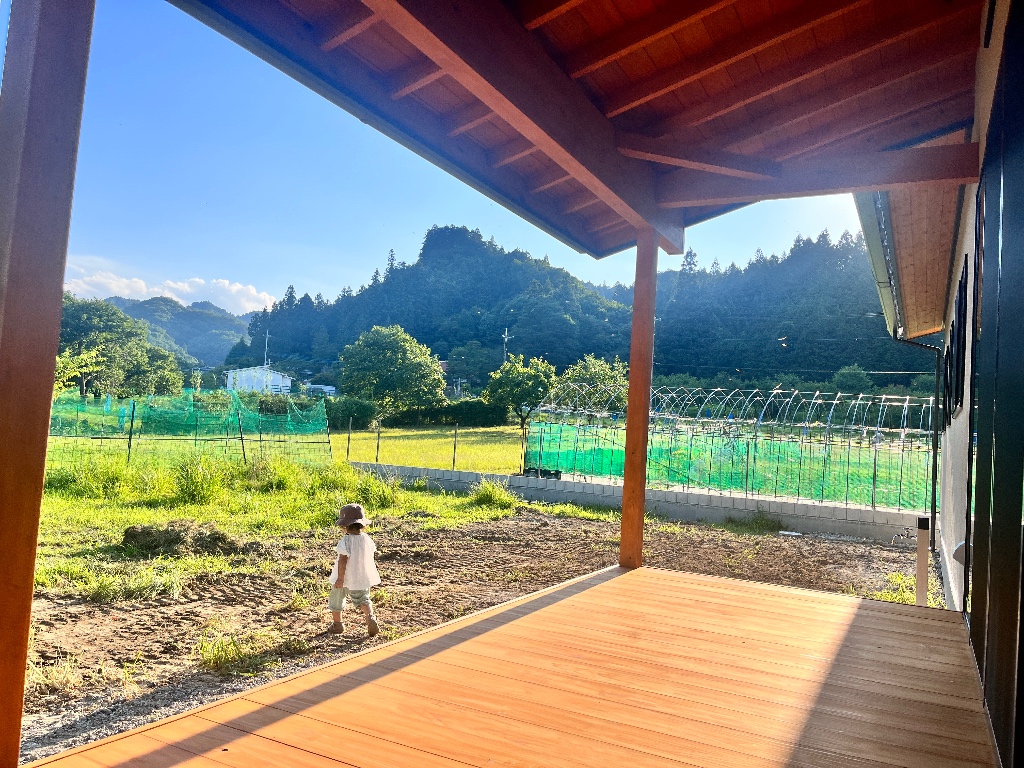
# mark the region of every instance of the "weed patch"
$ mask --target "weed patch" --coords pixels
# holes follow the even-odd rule
[[[732,533],[739,535],[762,535],[777,534],[782,528],[782,522],[759,511],[749,518],[739,518],[727,517],[722,527]]]
[[[522,499],[514,493],[504,484],[491,480],[481,480],[472,490],[470,497],[471,502],[477,505],[495,507],[501,509],[511,509],[522,504]]]

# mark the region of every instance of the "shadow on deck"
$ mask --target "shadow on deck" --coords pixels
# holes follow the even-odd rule
[[[845,596],[648,568],[631,571],[612,568],[149,726],[35,763],[62,768],[108,766],[323,766],[589,765],[758,767],[997,766],[964,623],[957,613],[869,601]]]

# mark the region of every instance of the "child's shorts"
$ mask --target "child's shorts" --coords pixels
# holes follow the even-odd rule
[[[329,611],[340,612],[345,608],[347,604],[353,607],[369,606],[372,612],[372,604],[369,590],[352,590],[344,588],[331,588],[328,600]]]

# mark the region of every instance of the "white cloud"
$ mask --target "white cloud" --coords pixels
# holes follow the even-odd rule
[[[207,280],[196,277],[178,281],[166,280],[157,284],[147,284],[142,278],[121,276],[108,269],[92,271],[87,267],[99,265],[77,256],[69,264],[65,289],[81,297],[106,298],[112,296],[140,299],[145,299],[157,296],[167,296],[187,305],[196,301],[208,301],[229,311],[238,314],[264,309],[276,300],[270,293],[260,291],[254,286],[222,279]]]

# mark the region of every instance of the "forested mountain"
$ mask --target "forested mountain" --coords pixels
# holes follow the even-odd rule
[[[223,363],[228,352],[246,333],[246,321],[207,301],[191,303],[188,307],[169,297],[156,297],[145,300],[127,299],[119,297],[112,297],[106,300],[134,318],[144,320],[150,325],[150,343],[164,348],[181,356],[190,356],[203,365],[218,366]]]
[[[372,326],[398,324],[450,364],[449,374],[479,380],[500,363],[503,330],[509,328],[508,352],[543,357],[562,369],[590,353],[607,359],[628,357],[631,287],[592,286],[519,250],[508,251],[463,227],[434,227],[427,234],[418,260],[410,265],[390,259],[387,270],[356,292],[347,289],[333,301],[288,291],[271,309],[255,315],[249,325],[253,349],[240,342],[229,355],[230,364],[262,364],[264,335],[269,331],[270,356],[275,365],[296,372],[320,372],[320,381],[335,381],[339,352]],[[935,361],[927,353],[897,344],[888,338],[863,239],[845,234],[835,242],[824,232],[815,240],[798,238],[789,253],[767,257],[759,253],[747,267],[697,269],[696,255],[688,252],[681,268],[660,273],[658,281],[656,375],[689,384],[686,376],[772,386],[787,373],[806,381],[826,381],[841,367],[855,363],[870,371],[930,370]],[[910,376],[882,377],[877,383],[909,383]]]
[[[568,272],[518,250],[506,251],[492,241],[484,241],[479,232],[459,227],[434,227],[427,233],[419,258],[413,265],[391,260],[385,274],[375,274],[370,284],[354,293],[346,289],[333,303],[318,297],[297,297],[291,288],[271,310],[254,316],[248,330],[255,346],[251,353],[241,346],[232,352],[231,362],[262,362],[264,333],[269,329],[271,358],[310,361],[319,365],[333,364],[341,350],[371,326],[398,324],[444,360],[469,342],[478,341],[496,367],[500,364],[502,335],[506,327],[514,338],[509,343],[509,351],[544,357],[563,368],[589,352],[605,357],[624,356],[628,350],[629,308],[607,300]]]

